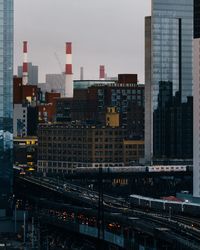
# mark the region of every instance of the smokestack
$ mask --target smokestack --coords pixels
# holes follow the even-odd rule
[[[100,65],[99,70],[99,79],[101,80],[105,80],[105,66],[104,65]]]
[[[23,53],[24,57],[23,62],[23,70],[22,79],[22,83],[23,85],[27,85],[28,83],[28,56],[27,58],[28,52],[28,43],[29,42],[25,41],[23,43]]]
[[[84,68],[82,66],[80,69],[80,80],[84,80]]]
[[[67,42],[66,45],[66,58],[65,75],[65,97],[73,98],[73,81],[72,64],[72,44],[71,42]]]

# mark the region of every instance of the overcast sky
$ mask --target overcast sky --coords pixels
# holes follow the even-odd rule
[[[98,78],[98,69],[100,64],[105,64],[108,76],[114,76],[120,73],[138,73],[140,82],[144,81],[144,17],[150,14],[150,0],[15,0],[15,73],[16,71],[16,66],[22,63],[23,58],[22,53],[22,40],[29,40],[29,60],[39,66],[40,76],[40,81],[44,81],[44,77],[46,73],[60,73],[61,69],[55,55],[56,52],[64,70],[65,58],[65,52],[64,47],[66,41],[72,41],[73,45],[73,71],[76,79],[79,78],[80,67],[84,65],[84,79],[94,79]]]

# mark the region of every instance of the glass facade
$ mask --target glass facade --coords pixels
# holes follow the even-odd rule
[[[74,80],[74,89],[86,89],[94,85],[104,85],[115,84],[116,81],[112,80],[103,80],[105,81],[101,80]]]
[[[200,38],[200,0],[194,0],[194,38]]]
[[[192,158],[192,80],[192,50],[193,28],[193,0],[152,0],[151,36],[151,74],[152,94],[153,124],[153,156],[156,158]]]
[[[12,192],[12,160],[13,138],[13,119],[12,121],[13,113],[13,50],[13,0],[0,0],[0,207],[5,206],[9,196]]]

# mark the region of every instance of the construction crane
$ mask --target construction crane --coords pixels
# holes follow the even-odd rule
[[[56,52],[54,52],[54,56],[55,56],[57,62],[61,72],[61,73],[65,72],[63,70],[62,64]]]

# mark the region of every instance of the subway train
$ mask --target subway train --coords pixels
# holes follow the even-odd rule
[[[112,167],[102,167],[102,172],[105,173],[133,173],[158,172],[182,172],[191,171],[191,166],[181,165],[157,165],[153,166],[130,166]],[[73,172],[76,173],[98,173],[99,169],[99,167],[76,167],[78,168],[74,168]]]
[[[161,212],[176,214],[184,214],[192,216],[199,217],[200,215],[200,204],[184,202],[173,201],[163,200],[146,197],[141,196],[137,195],[130,195],[130,206],[133,208],[142,208],[146,210],[150,210],[159,212],[163,213]]]

